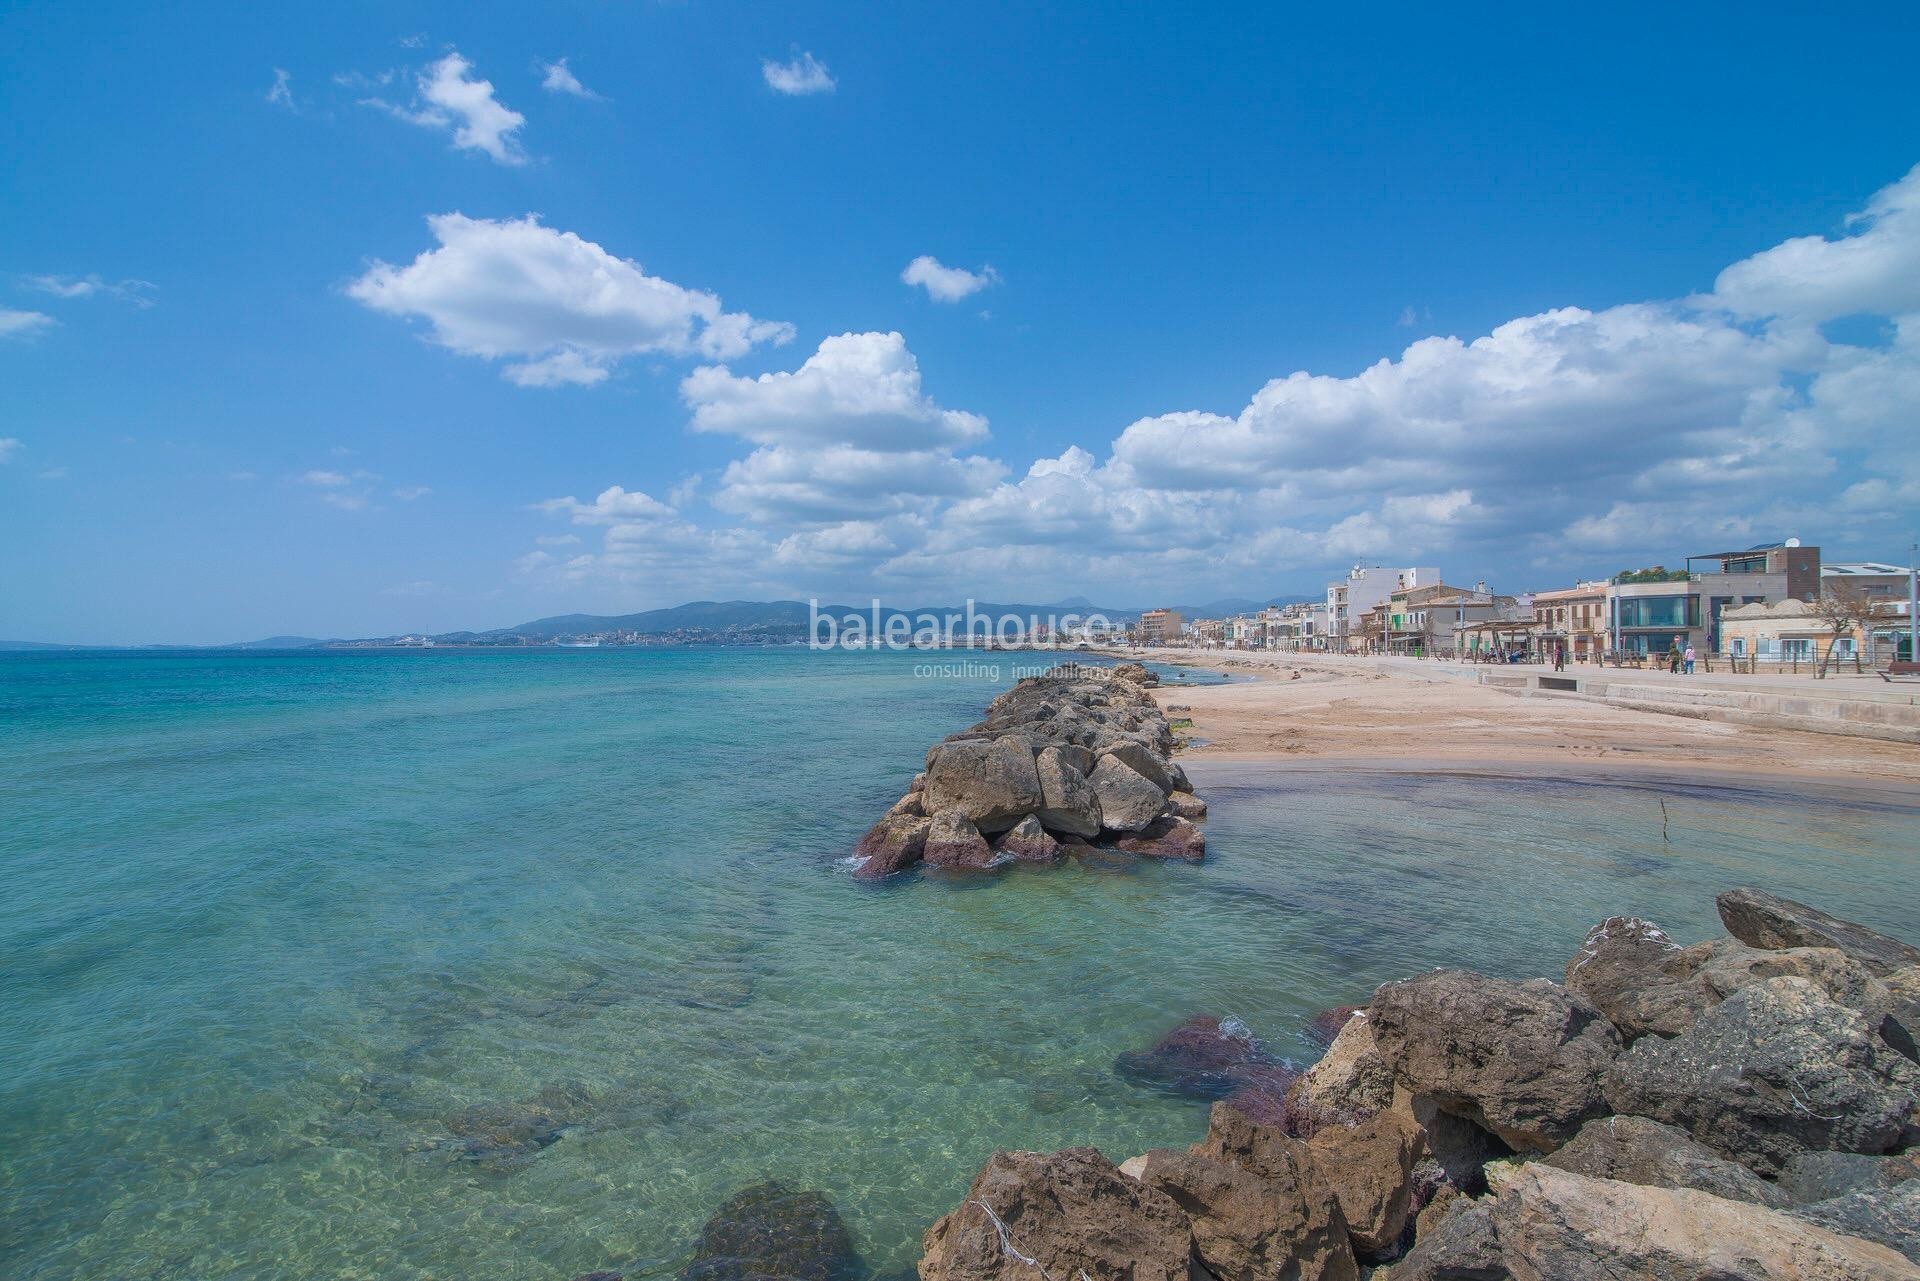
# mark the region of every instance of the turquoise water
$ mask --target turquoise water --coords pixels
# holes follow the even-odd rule
[[[839,860],[870,820],[901,791],[930,741],[969,722],[1010,674],[916,680],[924,656],[740,649],[513,653],[0,655],[0,1063],[0,1271],[10,1277],[570,1277],[593,1269],[672,1275],[708,1213],[744,1184],[776,1176],[832,1195],[877,1274],[911,1269],[921,1230],[955,1203],[992,1149],[1095,1143],[1116,1157],[1197,1136],[1206,1104],[1149,1093],[1115,1078],[1110,1062],[1194,1011],[1239,1015],[1283,1054],[1312,1058],[1298,1030],[1309,1015],[1417,968],[1450,962],[1513,975],[1556,974],[1593,919],[1622,910],[1655,917],[1685,939],[1713,930],[1712,893],[1757,882],[1910,937],[1920,936],[1920,808],[1799,798],[1774,791],[1343,775],[1215,786],[1206,865],[1016,871],[995,880],[854,884]]]

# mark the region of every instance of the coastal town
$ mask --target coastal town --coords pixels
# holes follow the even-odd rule
[[[1827,562],[1818,547],[1789,540],[1685,557],[1679,568],[1656,566],[1536,591],[1504,592],[1479,579],[1470,587],[1449,583],[1439,567],[1358,564],[1327,586],[1324,597],[1222,618],[1187,618],[1171,607],[1147,610],[1131,625],[1084,637],[1148,648],[1391,655],[1489,662],[1642,665],[1666,663],[1689,673],[1715,663],[1735,671],[1891,670],[1913,663],[1915,569],[1885,562]]]

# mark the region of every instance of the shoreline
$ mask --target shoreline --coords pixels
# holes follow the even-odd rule
[[[1779,728],[1620,706],[1582,698],[1527,696],[1479,684],[1474,672],[1401,660],[1235,652],[1230,654],[1175,649],[1113,656],[1197,668],[1234,678],[1216,685],[1160,685],[1153,695],[1170,717],[1192,721],[1179,759],[1199,768],[1218,761],[1275,765],[1322,760],[1352,768],[1390,765],[1433,772],[1480,770],[1590,773],[1593,767],[1792,782],[1871,783],[1903,788],[1907,798],[1920,798],[1920,744]]]

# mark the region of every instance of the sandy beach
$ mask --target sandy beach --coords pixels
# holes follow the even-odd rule
[[[1618,707],[1579,699],[1525,697],[1478,684],[1471,670],[1418,660],[1164,649],[1150,657],[1227,673],[1235,679],[1227,685],[1163,685],[1155,695],[1170,716],[1193,721],[1183,759],[1200,762],[1423,761],[1459,766],[1552,768],[1577,762],[1619,769],[1668,768],[1920,785],[1920,745],[1742,725]]]

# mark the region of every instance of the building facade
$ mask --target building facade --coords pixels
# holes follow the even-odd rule
[[[1666,653],[1670,648],[1720,651],[1720,620],[1725,612],[1736,607],[1795,599],[1809,602],[1819,593],[1819,548],[1802,546],[1796,539],[1742,550],[1689,557],[1685,571],[1645,570],[1616,576],[1607,587],[1609,651],[1631,656]],[[1713,570],[1695,570],[1695,563],[1710,564]]]
[[[1142,645],[1166,645],[1176,643],[1181,637],[1184,625],[1182,614],[1170,609],[1155,609],[1146,611],[1142,614],[1135,628],[1135,643]]]
[[[1357,565],[1349,571],[1345,580],[1328,583],[1326,600],[1326,638],[1329,648],[1364,648],[1365,629],[1358,622],[1375,607],[1384,605],[1393,592],[1440,583],[1440,570],[1432,567],[1393,568]]]

